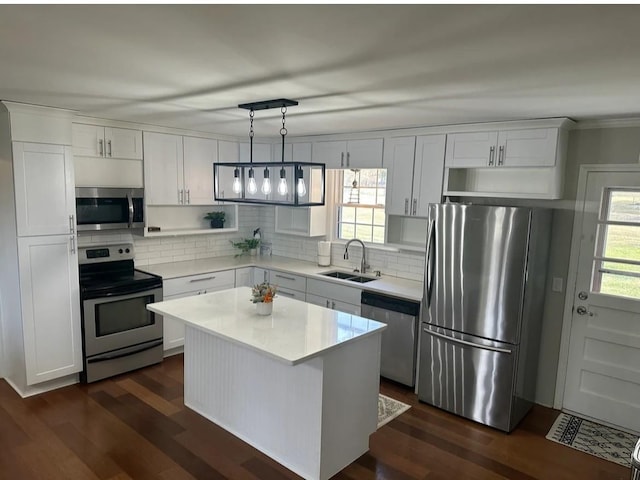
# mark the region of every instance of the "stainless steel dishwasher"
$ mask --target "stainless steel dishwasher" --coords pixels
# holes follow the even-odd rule
[[[363,291],[361,295],[361,316],[387,324],[387,329],[382,333],[381,350],[381,376],[409,386],[415,386],[416,359],[420,303],[408,300],[401,299],[367,291]]]

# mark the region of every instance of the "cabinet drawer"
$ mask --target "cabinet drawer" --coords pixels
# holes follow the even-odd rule
[[[277,295],[281,296],[284,298],[289,298],[305,302],[305,293],[301,291],[294,290],[286,288],[279,287],[277,293]]]
[[[227,270],[196,275],[165,280],[163,283],[163,290],[164,296],[174,295],[187,292],[214,289],[220,289],[223,287],[233,288],[235,284],[235,270]]]
[[[307,293],[332,299],[336,301],[348,303],[354,305],[360,305],[360,301],[361,289],[351,287],[336,283],[323,281],[309,278],[307,282]]]
[[[270,276],[270,283],[276,285],[282,289],[294,290],[302,292],[306,292],[306,277],[277,271],[271,271]]]

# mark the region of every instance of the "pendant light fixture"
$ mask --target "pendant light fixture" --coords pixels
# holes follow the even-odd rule
[[[249,110],[250,124],[249,134],[250,148],[249,162],[225,162],[223,157],[220,163],[214,163],[214,200],[239,203],[262,204],[289,206],[317,206],[325,204],[325,164],[294,161],[285,161],[285,138],[288,132],[286,126],[287,107],[298,105],[297,101],[286,99],[275,99],[238,105],[238,107]],[[254,119],[255,111],[279,107],[282,115],[282,125],[280,132],[282,148],[280,162],[253,162]],[[271,172],[278,167],[279,175],[274,193],[271,181]],[[263,177],[259,193],[254,168],[258,170],[263,169]],[[230,191],[234,194],[224,195]],[[228,189],[230,181],[232,185]]]

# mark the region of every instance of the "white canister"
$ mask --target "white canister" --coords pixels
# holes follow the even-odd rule
[[[329,266],[331,263],[331,242],[327,241],[318,241],[318,266]]]

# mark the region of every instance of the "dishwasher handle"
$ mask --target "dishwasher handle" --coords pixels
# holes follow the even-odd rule
[[[419,316],[420,306],[419,302],[392,297],[363,290],[361,294],[361,305],[366,305],[377,308],[400,313],[415,317]]]

